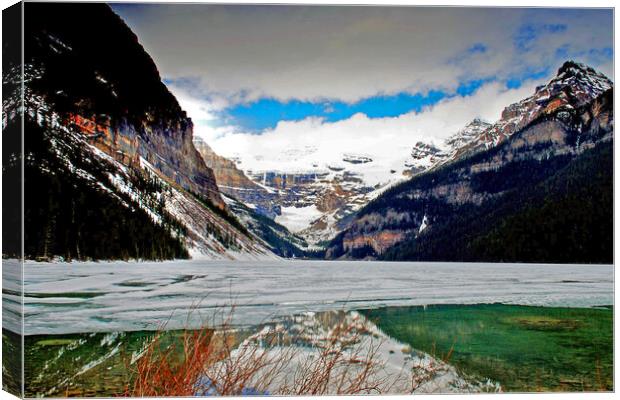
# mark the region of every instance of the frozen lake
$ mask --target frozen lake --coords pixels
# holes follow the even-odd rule
[[[24,265],[24,289],[25,333],[42,334],[156,329],[165,321],[170,329],[188,326],[188,310],[193,308],[191,326],[212,318],[214,311],[224,305],[236,304],[235,324],[254,325],[276,316],[290,315],[306,311],[345,310],[385,306],[487,303],[498,302],[512,304],[581,307],[613,304],[613,266],[572,265],[418,263],[315,261],[217,262],[193,261],[172,261],[168,262],[39,263],[30,261]],[[3,275],[4,298],[10,301],[3,318],[5,327],[20,332],[15,322],[19,308],[19,297],[12,292],[17,290],[21,270],[16,263],[8,267],[5,260]]]

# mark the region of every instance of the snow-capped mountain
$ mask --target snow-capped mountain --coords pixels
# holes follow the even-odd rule
[[[328,246],[327,256],[333,258],[381,258],[397,260],[559,262],[608,262],[612,261],[613,179],[613,83],[603,75],[586,66],[568,61],[550,82],[537,88],[532,96],[506,107],[500,120],[490,125],[477,120],[446,142],[455,144],[451,149],[446,145],[442,153],[428,146],[419,145],[413,154],[431,165],[425,172],[389,189],[350,218],[346,227]]]
[[[478,118],[476,118],[455,134],[447,139],[445,143],[447,148],[444,152],[446,158],[442,161],[458,159],[460,157],[462,150],[473,141],[477,139],[480,135],[493,125]]]
[[[339,224],[344,218],[357,210],[369,201],[373,194],[391,183],[404,178],[402,167],[397,170],[376,161],[370,155],[343,153],[336,160],[325,162],[310,161],[307,169],[287,171],[272,170],[245,170],[246,175],[255,182],[275,193],[271,198],[279,207],[279,212],[274,221],[286,226],[290,231],[305,237],[310,243],[317,243],[329,239],[339,232],[340,228]],[[385,178],[378,177],[383,169],[387,170]],[[243,161],[239,164],[243,168]]]
[[[568,117],[574,109],[589,103],[613,86],[611,80],[601,73],[586,65],[572,61],[567,61],[559,69],[557,75],[546,84],[538,87],[533,95],[516,103],[510,105],[504,109],[499,120],[483,130],[476,139],[461,147],[459,157],[468,154],[495,146],[541,116],[561,111],[560,117]]]
[[[506,107],[497,121],[492,123],[476,118],[442,142],[435,142],[419,140],[407,143],[407,136],[400,136],[398,141],[387,146],[376,143],[339,143],[336,137],[331,143],[313,142],[311,134],[283,148],[253,149],[232,156],[235,168],[241,171],[259,187],[234,194],[251,207],[265,210],[266,203],[275,205],[268,212],[262,211],[311,243],[317,244],[333,238],[347,225],[349,217],[370,201],[391,187],[410,178],[497,145],[535,120],[554,111],[566,111],[590,102],[612,86],[611,80],[591,68],[574,62],[567,62],[560,69],[557,75],[546,84],[538,87],[532,96]]]
[[[491,126],[491,124],[478,118],[476,118],[455,134],[447,139],[445,143],[448,147],[449,153],[452,153],[459,150],[461,148],[466,145],[480,135],[480,134]]]
[[[220,191],[239,200],[255,209],[255,211],[272,219],[280,214],[280,207],[277,201],[274,201],[278,196],[275,190],[268,188],[249,179],[242,171],[238,169],[234,160],[227,159],[215,153],[205,141],[198,137],[194,137],[193,141],[196,148],[202,157],[206,164],[213,172],[215,176],[217,185]]]
[[[347,146],[298,144],[292,144],[282,151],[264,155],[259,152],[233,155],[236,167],[262,189],[260,190],[244,190],[242,198],[240,193],[235,196],[257,210],[264,209],[265,200],[277,205],[275,221],[287,227],[290,231],[303,237],[310,243],[317,245],[334,237],[346,224],[347,218],[389,187],[427,170],[448,157],[452,152],[450,146],[445,144],[439,145],[418,141],[411,144],[404,143],[396,145],[398,152],[392,151],[394,147],[365,145],[348,146],[366,150],[356,152],[347,150]],[[261,198],[264,189],[268,190],[268,199]],[[456,135],[469,135],[465,130]],[[228,191],[219,182],[221,191]]]
[[[458,158],[464,148],[477,139],[479,135],[491,126],[491,124],[478,118],[470,122],[457,132],[449,137],[442,143],[438,146],[423,142],[417,142],[411,152],[411,156],[405,163],[405,167],[410,168],[407,175],[413,176],[431,169],[437,166]]]
[[[557,75],[546,84],[538,86],[533,95],[506,107],[501,114],[501,118],[492,124],[477,118],[470,122],[466,126],[437,146],[423,142],[418,142],[412,150],[410,159],[406,163],[406,167],[410,168],[412,176],[467,156],[479,151],[492,148],[538,118],[556,111],[563,112],[560,116],[567,116],[570,111],[589,103],[613,86],[612,82],[607,77],[588,66],[572,61],[568,61],[559,68]]]
[[[419,173],[497,145],[530,123],[543,115],[547,115],[555,111],[563,111],[567,113],[575,108],[587,104],[613,86],[612,82],[607,77],[588,66],[572,61],[568,61],[559,68],[557,75],[546,84],[538,86],[533,95],[506,107],[501,114],[501,118],[492,124],[477,118],[437,147],[421,142],[417,143],[412,152],[412,156],[407,165],[412,168],[412,175]]]

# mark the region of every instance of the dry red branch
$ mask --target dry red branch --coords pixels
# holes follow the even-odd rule
[[[399,392],[413,392],[422,381],[410,375],[410,368],[397,376],[389,376],[379,353],[382,342],[372,337],[361,320],[354,318],[345,318],[343,313],[326,335],[297,337],[287,331],[270,328],[243,338],[231,327],[232,311],[216,329],[206,327],[196,330],[186,330],[179,345],[176,341],[167,345],[162,342],[163,330],[157,333],[134,366],[132,385],[126,392],[126,396],[177,396],[262,394],[291,395],[319,395],[332,394],[343,395],[388,393],[397,386]],[[296,347],[294,343],[305,340],[306,346]]]

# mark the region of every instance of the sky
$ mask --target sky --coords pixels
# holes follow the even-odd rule
[[[247,156],[251,151],[263,158],[293,146],[335,146],[334,137],[342,147],[348,143],[359,152],[372,149],[380,140],[409,145],[419,140],[439,143],[476,117],[495,122],[504,107],[533,93],[535,87],[551,78],[564,61],[571,59],[588,64],[613,79],[613,11],[608,9],[381,7],[169,4],[132,4],[112,3],[112,8],[125,20],[156,64],[165,83],[194,122],[195,135],[203,138],[219,153],[225,156]]]

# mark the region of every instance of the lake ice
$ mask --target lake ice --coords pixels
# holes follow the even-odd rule
[[[460,263],[409,263],[342,261],[309,261],[213,262],[197,261],[44,263],[30,262],[24,263],[24,321],[26,334],[45,334],[156,329],[166,322],[166,329],[192,327],[211,320],[215,311],[226,305],[235,304],[234,323],[241,325],[255,325],[277,316],[291,315],[308,311],[347,310],[385,306],[488,303],[496,302],[529,305],[583,307],[613,304],[613,265],[464,264]],[[18,263],[3,261],[3,278],[5,305],[3,320],[5,327],[18,332],[19,297],[9,290],[18,287],[21,270]],[[187,315],[190,309],[194,309],[190,322]]]

